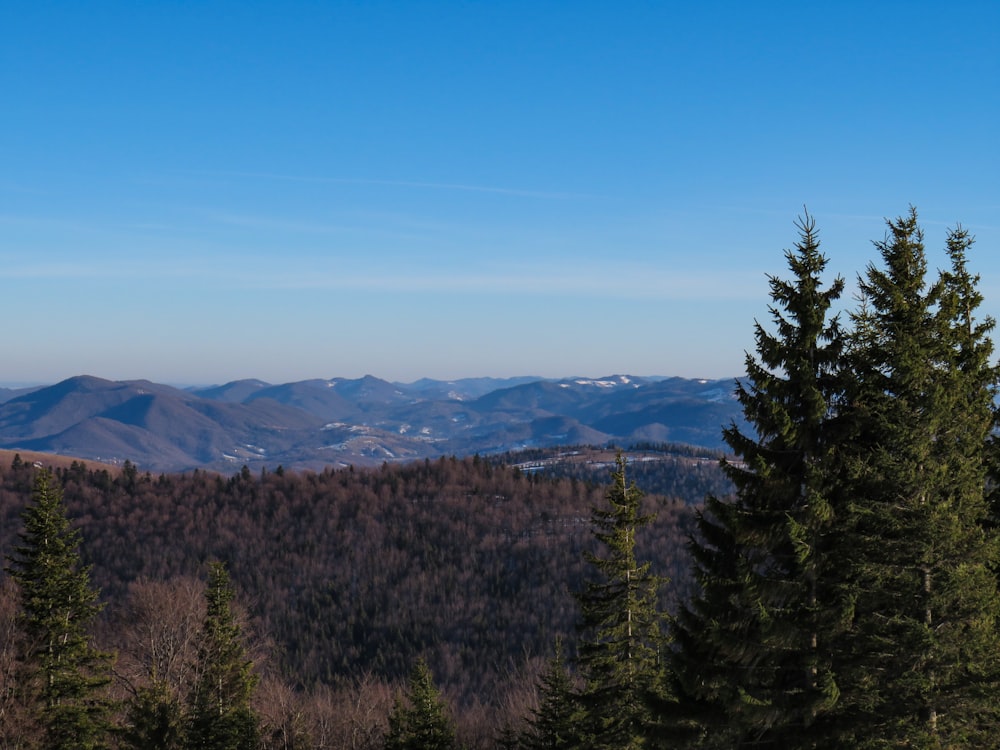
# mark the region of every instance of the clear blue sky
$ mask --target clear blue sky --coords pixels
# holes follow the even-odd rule
[[[1000,2],[290,2],[0,2],[0,312],[5,330],[0,382],[50,382],[76,374],[206,385],[250,376],[274,382],[370,373],[391,380],[474,376],[652,374],[723,378],[742,374],[754,318],[767,319],[767,273],[785,273],[783,251],[797,239],[793,223],[805,204],[818,221],[831,269],[853,279],[875,255],[870,242],[884,236],[884,219],[919,208],[933,267],[939,265],[946,228],[960,222],[979,238],[971,264],[981,275],[988,313],[1000,313]]]

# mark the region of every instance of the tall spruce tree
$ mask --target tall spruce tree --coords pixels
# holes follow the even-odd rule
[[[956,399],[955,412],[963,418],[953,423],[955,439],[961,447],[955,455],[974,459],[963,463],[964,468],[977,472],[971,483],[977,486],[984,479],[981,472],[986,471],[988,517],[986,524],[992,533],[998,529],[994,504],[1000,496],[1000,476],[996,465],[997,449],[1000,445],[996,438],[999,413],[995,396],[991,405],[983,402],[983,388],[997,395],[1000,370],[992,361],[993,347],[990,336],[995,326],[995,320],[988,316],[977,318],[976,314],[984,298],[978,290],[979,276],[970,274],[967,265],[967,254],[975,239],[965,230],[960,227],[948,233],[946,250],[950,261],[950,269],[941,274],[942,293],[938,318],[945,326],[950,325],[955,337],[950,351],[952,374],[958,377],[970,378],[970,382],[955,387],[949,394]],[[987,435],[985,453],[981,454],[983,434]]]
[[[847,412],[855,423],[853,438],[845,443],[845,480],[850,499],[851,528],[845,550],[856,592],[854,627],[841,650],[844,724],[843,747],[979,747],[995,744],[997,728],[998,587],[991,569],[996,560],[996,541],[983,522],[986,517],[986,447],[991,427],[997,376],[988,335],[993,322],[975,318],[981,298],[965,265],[970,239],[961,229],[949,235],[950,269],[929,285],[922,233],[914,209],[907,215],[889,223],[887,239],[877,244],[884,267],[870,266],[860,282],[862,308],[856,313],[850,361],[854,372]]]
[[[110,681],[110,659],[92,646],[89,630],[101,608],[96,590],[91,587],[89,569],[82,564],[79,551],[80,533],[70,526],[60,489],[49,472],[45,469],[35,475],[31,502],[22,513],[23,529],[8,570],[19,587],[25,650],[21,656],[24,672],[19,680],[19,689],[29,691],[28,702],[33,705],[43,733],[42,748],[46,750],[87,750],[104,746],[108,739],[107,702],[102,688]]]
[[[539,680],[539,706],[533,711],[520,745],[528,750],[568,750],[581,747],[579,738],[582,710],[574,690],[572,680],[565,661],[561,639],[557,639],[555,655],[549,661]]]
[[[421,658],[414,666],[411,673],[406,697],[398,696],[388,719],[389,726],[385,738],[384,750],[453,750],[457,747],[454,727],[446,712],[446,708],[426,663]]]
[[[597,574],[577,596],[582,616],[578,661],[584,685],[580,698],[583,710],[581,727],[583,747],[623,750],[642,746],[650,718],[648,698],[662,682],[663,635],[660,628],[663,618],[658,605],[658,593],[664,579],[651,573],[649,562],[639,562],[636,555],[636,533],[655,518],[641,513],[642,492],[626,478],[626,458],[619,452],[605,505],[591,509],[592,533],[601,546],[597,553],[588,553],[585,558]]]
[[[836,522],[838,511],[828,466],[830,453],[836,450],[841,429],[835,416],[842,388],[843,331],[830,309],[845,287],[840,277],[825,289],[821,277],[828,263],[820,248],[814,220],[807,214],[797,222],[800,237],[794,251],[785,251],[792,281],[770,277],[774,332],[755,324],[756,356],[746,354],[746,379],[737,385],[737,396],[752,430],[746,434],[733,424],[723,434],[736,459],[723,464],[735,487],[735,499],[709,497],[697,520],[697,533],[691,543],[698,594],[677,613],[673,626],[675,645],[671,674],[675,695],[673,730],[692,747],[735,748],[808,748],[822,745],[824,731],[819,720],[837,703],[838,686],[831,662],[834,637],[845,622],[848,604],[839,585]]]
[[[216,562],[211,564],[206,595],[207,610],[200,637],[197,655],[198,674],[188,701],[187,747],[193,750],[255,750],[259,734],[257,717],[251,706],[251,697],[257,682],[243,639],[242,633],[232,610],[234,594],[225,565]]]

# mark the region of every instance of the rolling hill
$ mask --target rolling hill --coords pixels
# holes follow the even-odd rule
[[[360,465],[451,455],[461,456],[558,445],[651,442],[671,442],[721,448],[721,427],[741,417],[731,380],[714,381],[617,375],[598,379],[482,378],[453,381],[422,380],[412,384],[393,383],[371,376],[355,379],[316,379],[280,384],[247,379],[208,388],[184,389],[145,381],[113,381],[80,375],[50,386],[9,392],[0,403],[0,449],[38,451],[120,464],[127,459],[147,471],[181,471],[200,468],[229,472],[242,466],[300,468]]]

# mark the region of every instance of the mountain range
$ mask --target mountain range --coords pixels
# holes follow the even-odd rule
[[[112,381],[84,375],[43,387],[0,390],[0,448],[51,453],[110,463],[129,461],[145,471],[168,472],[200,468],[231,473],[241,467],[314,469],[456,455],[485,454],[535,447],[671,442],[720,449],[722,427],[742,418],[734,394],[734,381],[616,375],[603,378],[473,378],[451,381],[425,379],[407,384],[389,382],[375,377],[316,379],[274,385],[250,378],[210,387],[180,388],[144,380]]]

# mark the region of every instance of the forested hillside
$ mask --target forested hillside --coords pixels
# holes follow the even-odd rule
[[[207,561],[224,561],[253,620],[274,646],[273,658],[292,681],[306,685],[344,682],[368,672],[390,679],[406,676],[415,658],[425,656],[443,687],[463,700],[490,700],[499,679],[520,668],[528,657],[547,657],[557,635],[570,640],[577,618],[572,592],[580,587],[584,566],[583,551],[591,546],[587,517],[605,489],[573,480],[550,480],[475,459],[448,459],[369,470],[346,469],[316,473],[268,472],[256,476],[247,471],[229,477],[203,472],[152,477],[128,467],[118,478],[78,463],[55,474],[64,489],[69,514],[82,534],[82,553],[108,606],[103,619],[112,634],[132,583],[205,576]],[[683,502],[651,497],[659,521],[641,541],[643,553],[655,557],[658,573],[684,581],[684,535],[689,515]],[[3,554],[11,554],[20,523],[17,515],[29,498],[33,468],[1,468],[0,517]]]
[[[724,452],[689,445],[666,443],[639,443],[630,445],[624,452],[629,462],[629,478],[644,492],[683,500],[692,505],[700,504],[708,494],[723,497],[732,493],[733,486],[720,465]],[[574,479],[594,485],[605,485],[608,480],[608,472],[614,466],[616,449],[579,446],[575,447],[526,449],[489,456],[495,464],[515,466],[524,471],[548,477]]]

